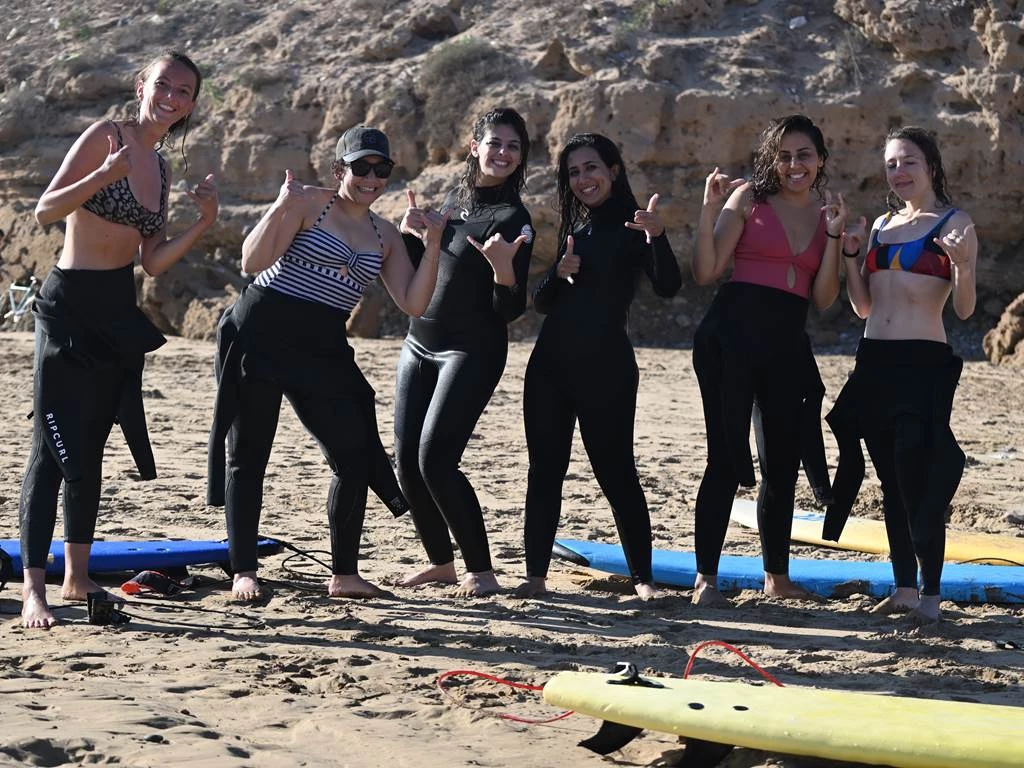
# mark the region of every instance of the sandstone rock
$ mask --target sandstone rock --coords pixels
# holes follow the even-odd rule
[[[1024,366],[1024,344],[1020,343],[1024,336],[1024,293],[1008,305],[1002,315],[996,327],[991,330],[983,337],[983,350],[990,361],[994,363],[1001,363],[1006,362],[1016,366]]]
[[[566,53],[564,46],[559,38],[552,38],[542,57],[533,65],[533,72],[543,80],[556,81],[573,81],[578,80],[585,76],[582,72],[576,70]]]
[[[901,55],[907,57],[959,49],[966,43],[968,33],[961,29],[972,21],[966,6],[954,0],[837,0],[834,9],[837,16],[855,24],[871,39],[877,43],[891,46]]]
[[[669,33],[687,32],[696,27],[709,24],[721,18],[726,0],[663,0],[651,4],[650,19],[650,28],[654,31]]]
[[[42,11],[16,2],[4,11],[9,30],[0,52],[0,224],[10,235],[0,257],[0,290],[12,274],[46,274],[60,253],[62,227],[39,228],[31,211],[76,136],[96,119],[127,116],[133,104],[133,75],[161,46],[187,47],[207,76],[182,159],[178,140],[165,150],[175,177],[169,230],[173,235],[195,214],[176,182],[195,183],[212,169],[218,177],[222,206],[218,223],[189,254],[187,267],[146,283],[143,301],[168,331],[205,335],[226,287],[238,281],[238,255],[243,237],[277,194],[286,167],[310,183],[330,185],[334,144],[342,131],[358,122],[374,124],[389,133],[398,165],[388,194],[374,209],[397,223],[408,186],[436,205],[461,174],[472,118],[494,105],[508,103],[523,112],[533,139],[527,200],[537,229],[534,276],[555,258],[552,166],[565,140],[576,131],[601,131],[620,143],[638,196],[658,192],[679,260],[687,260],[699,211],[703,178],[716,164],[736,176],[749,174],[752,149],[768,118],[802,110],[822,126],[829,144],[831,187],[845,194],[852,210],[873,220],[884,208],[881,139],[893,124],[916,123],[938,130],[953,201],[973,215],[983,248],[978,269],[979,315],[991,312],[992,302],[1024,291],[1019,209],[1024,190],[1024,51],[1020,0],[837,0],[826,5],[790,0],[615,2],[608,0],[524,0],[512,6],[441,0],[349,0],[337,5],[249,4],[211,0],[199,15],[191,7],[162,4],[161,12],[129,8],[113,14],[101,0],[47,0]],[[690,304],[683,313],[640,290],[630,332],[667,343],[684,342],[711,295],[686,284]],[[387,298],[352,324],[361,332],[401,332],[407,321]],[[539,320],[530,312],[511,329],[512,337],[528,336]],[[819,323],[848,323],[849,310],[839,311]],[[786,21],[799,14],[808,24],[791,31]],[[210,278],[206,264],[215,264],[227,274]],[[340,7],[361,24],[340,23]]]

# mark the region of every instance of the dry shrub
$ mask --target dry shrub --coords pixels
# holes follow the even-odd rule
[[[476,95],[481,93],[486,86],[496,81],[508,79],[513,73],[514,62],[486,41],[469,36],[436,46],[427,54],[418,77],[417,91],[424,104],[426,138],[448,148],[453,137],[461,135],[459,128],[475,117],[468,112]]]

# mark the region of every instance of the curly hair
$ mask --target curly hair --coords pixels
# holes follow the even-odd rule
[[[588,147],[594,149],[606,166],[611,169],[618,165],[618,172],[612,180],[610,199],[620,200],[624,207],[635,209],[639,207],[629,183],[624,162],[618,146],[608,138],[600,134],[592,133],[581,133],[571,137],[559,154],[557,173],[557,200],[559,215],[558,241],[560,252],[564,249],[567,237],[589,218],[590,210],[571,190],[568,163],[570,154],[577,149]]]
[[[935,132],[916,126],[903,126],[891,130],[885,138],[885,147],[892,140],[906,140],[911,142],[919,148],[923,154],[930,174],[932,187],[938,202],[944,205],[952,205],[952,200],[946,186],[946,180]],[[889,190],[886,197],[886,203],[889,210],[894,212],[903,207],[903,202],[894,191]]]
[[[176,50],[166,50],[144,67],[136,76],[136,83],[145,83],[157,66],[163,63],[178,63],[189,69],[195,77],[196,83],[192,101],[197,101],[201,90],[203,78],[198,66],[186,55]],[[185,167],[187,173],[188,163],[185,151],[185,142],[190,124],[191,112],[173,123],[166,134],[160,138],[156,148],[161,150],[170,134],[183,127],[181,146],[180,148]],[[139,116],[138,104],[131,118],[137,120]]]
[[[488,128],[497,125],[508,125],[514,129],[520,141],[521,157],[519,165],[503,183],[499,198],[502,203],[521,204],[521,195],[526,186],[527,166],[529,156],[530,140],[525,122],[521,115],[512,108],[500,107],[487,112],[476,120],[473,129],[473,140],[481,143]],[[457,201],[460,206],[472,210],[478,202],[478,182],[480,167],[478,158],[471,153],[467,156],[465,169],[458,186]]]
[[[755,153],[751,187],[754,200],[760,202],[782,189],[777,168],[779,147],[783,137],[790,133],[801,133],[810,138],[822,163],[811,186],[821,197],[829,179],[824,164],[829,155],[822,132],[807,116],[795,114],[772,120],[769,126],[761,133],[758,146]]]

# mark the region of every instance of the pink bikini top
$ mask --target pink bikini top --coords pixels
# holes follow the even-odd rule
[[[824,211],[821,212],[817,229],[810,243],[801,253],[793,254],[784,228],[773,208],[768,202],[755,202],[752,210],[735,249],[732,281],[751,283],[784,291],[807,298],[814,278],[821,265],[827,238]],[[790,266],[794,267],[795,281],[792,287],[787,284],[787,274]]]

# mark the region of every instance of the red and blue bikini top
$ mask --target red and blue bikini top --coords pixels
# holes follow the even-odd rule
[[[883,222],[872,235],[871,246],[866,257],[865,265],[869,274],[882,270],[898,270],[951,280],[951,262],[940,246],[934,242],[941,229],[957,209],[953,208],[948,211],[926,235],[908,242],[886,243],[879,242],[879,234],[892,218],[893,212],[888,213]]]

